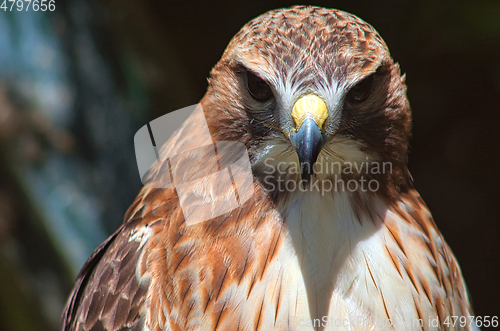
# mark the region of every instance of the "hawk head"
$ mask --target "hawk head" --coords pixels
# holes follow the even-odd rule
[[[207,93],[202,102],[211,132],[216,140],[235,140],[243,142],[248,148],[256,177],[267,185],[280,178],[309,182],[311,178],[326,179],[336,176],[345,179],[376,179],[380,184],[379,191],[388,195],[395,194],[409,184],[406,163],[411,123],[410,107],[406,97],[406,87],[398,66],[391,57],[385,43],[372,26],[353,15],[344,12],[314,7],[299,6],[269,12],[247,23],[232,40],[220,60],[212,70]],[[390,164],[390,169],[381,170],[380,164]]]

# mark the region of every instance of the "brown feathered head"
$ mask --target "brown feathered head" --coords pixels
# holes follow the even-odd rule
[[[212,135],[217,140],[235,140],[243,142],[249,149],[254,172],[265,185],[272,185],[279,178],[292,178],[310,181],[311,177],[323,179],[339,176],[345,179],[376,179],[381,183],[380,192],[390,194],[410,185],[406,168],[407,153],[411,124],[410,108],[406,96],[406,87],[398,66],[392,59],[385,43],[372,26],[353,15],[339,11],[314,7],[297,6],[291,9],[271,11],[247,23],[232,40],[220,60],[211,72],[209,88],[202,102]]]

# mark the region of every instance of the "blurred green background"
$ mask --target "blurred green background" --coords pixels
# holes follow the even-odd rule
[[[0,330],[57,330],[62,309],[77,272],[91,253],[122,221],[123,215],[141,186],[134,155],[133,134],[147,122],[166,113],[198,102],[205,92],[208,74],[231,38],[243,24],[267,10],[297,4],[289,1],[218,2],[214,3],[122,0],[109,1],[55,0],[56,11],[0,11]],[[345,10],[363,18],[379,31],[407,77],[408,93],[414,116],[414,137],[411,143],[410,168],[417,188],[433,213],[435,220],[460,262],[477,316],[500,316],[500,214],[498,210],[500,203],[500,1],[429,1],[319,1],[311,4]]]

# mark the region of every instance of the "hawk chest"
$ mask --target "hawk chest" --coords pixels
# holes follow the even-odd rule
[[[283,241],[275,258],[269,263],[265,277],[254,285],[250,295],[246,298],[236,296],[232,299],[238,302],[244,323],[249,329],[276,330],[321,330],[338,329],[339,323],[354,325],[353,316],[370,316],[383,308],[373,298],[374,307],[358,304],[376,287],[364,281],[371,277],[367,265],[379,263],[373,260],[373,255],[365,255],[366,250],[376,251],[380,246],[379,226],[371,219],[359,219],[353,208],[348,194],[339,194],[324,196],[310,192],[293,195],[285,204],[280,206],[279,214],[284,224]],[[257,322],[254,317],[256,308],[263,309]],[[362,330],[368,328],[352,328]]]
[[[376,322],[386,321],[390,313],[405,316],[416,315],[413,311],[403,311],[397,301],[404,300],[413,303],[413,293],[401,279],[387,254],[385,242],[387,231],[381,220],[385,217],[386,207],[379,201],[372,200],[370,213],[356,210],[349,195],[341,193],[325,196],[312,192],[298,192],[269,212],[249,241],[261,243],[244,248],[245,239],[228,249],[223,243],[223,239],[205,241],[204,250],[185,249],[189,254],[177,259],[175,263],[163,270],[172,271],[169,277],[151,277],[152,281],[149,287],[150,307],[146,325],[154,325],[160,315],[168,323],[188,326],[194,330],[336,330],[340,328],[355,330],[372,330]],[[282,224],[280,235],[267,233],[277,231],[265,224]],[[176,247],[195,247],[191,239]],[[237,236],[244,237],[249,235],[235,235],[224,238],[232,243]],[[152,309],[161,306],[168,301],[168,308],[163,310]],[[245,264],[244,268],[235,268],[236,264]],[[147,273],[155,274],[154,268],[149,268]],[[156,256],[166,256],[160,252]],[[167,261],[172,260],[167,253]]]

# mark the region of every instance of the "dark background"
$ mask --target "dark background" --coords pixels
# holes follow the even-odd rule
[[[141,186],[134,155],[133,136],[146,122],[170,111],[196,103],[204,94],[210,69],[218,60],[232,36],[249,20],[271,9],[297,4],[288,1],[220,2],[214,3],[154,1],[74,1],[56,1],[55,12],[0,12],[0,325],[2,330],[55,330],[64,303],[76,273],[95,247],[122,222],[123,215]],[[411,142],[410,167],[416,186],[432,212],[436,222],[460,263],[477,316],[500,316],[500,285],[497,274],[500,270],[499,164],[500,102],[500,1],[404,1],[367,1],[319,1],[312,4],[349,11],[375,26],[386,42],[394,58],[407,76],[408,94],[413,110],[414,136]]]

